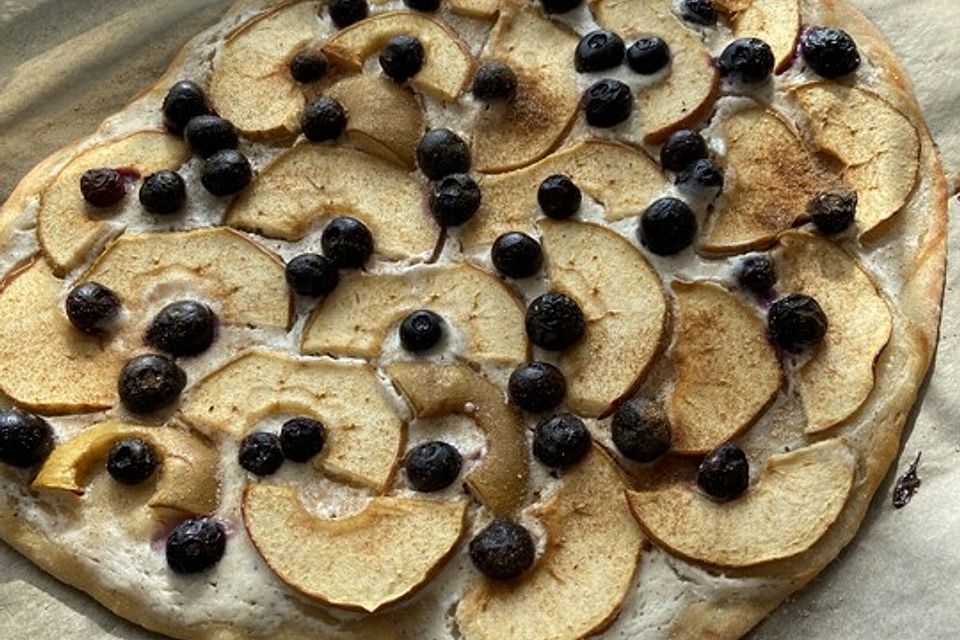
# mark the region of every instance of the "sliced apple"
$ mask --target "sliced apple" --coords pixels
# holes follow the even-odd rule
[[[338,100],[348,113],[346,136],[363,150],[399,165],[411,171],[416,168],[415,157],[416,149],[423,130],[423,117],[421,108],[412,92],[383,76],[357,75],[343,79],[326,91],[326,95]]]
[[[216,450],[202,441],[198,437],[172,427],[149,427],[117,421],[110,421],[91,426],[58,446],[44,463],[32,484],[32,489],[70,492],[79,495],[84,495],[87,479],[97,465],[103,464],[112,446],[120,440],[137,438],[145,441],[152,446],[161,464],[155,492],[148,504],[155,509],[169,509],[191,514],[209,514],[217,508],[219,493],[219,482],[216,471],[218,463]]]
[[[807,151],[799,137],[781,117],[762,107],[756,106],[726,114],[721,121],[727,147],[727,168],[728,183],[718,202],[709,224],[702,247],[706,252],[722,254],[736,253],[771,245],[778,233],[789,228],[798,217],[804,214],[807,201],[817,193],[835,184],[835,180]]]
[[[805,117],[815,144],[824,152],[839,160],[843,167],[843,183],[858,193],[856,218],[861,236],[867,236],[903,208],[917,183],[919,175],[920,142],[917,129],[905,115],[881,97],[865,90],[834,83],[814,83],[797,88],[793,93]]]
[[[624,481],[617,467],[598,446],[563,477],[557,493],[535,511],[547,531],[546,549],[531,572],[514,582],[500,584],[483,578],[469,590],[457,608],[457,621],[464,640],[576,640],[600,633],[613,621],[627,593],[631,590],[641,553],[643,538],[631,515],[624,493]]]
[[[453,13],[481,19],[491,20],[495,18],[500,8],[500,0],[448,0],[448,6]]]
[[[486,453],[481,463],[467,477],[467,483],[482,503],[497,514],[511,514],[525,501],[528,490],[529,459],[524,424],[517,412],[507,404],[504,394],[500,389],[465,365],[440,365],[427,362],[397,361],[386,366],[387,374],[413,406],[417,418],[435,418],[453,414],[465,415],[473,418],[487,437]]]
[[[390,12],[367,18],[337,33],[326,42],[323,49],[330,59],[348,71],[361,72],[365,60],[379,51],[392,37],[400,35],[412,35],[418,38],[423,46],[425,54],[423,68],[409,81],[412,87],[442,100],[455,101],[472,80],[475,62],[467,46],[451,28],[423,14],[411,12]]]
[[[144,176],[162,169],[178,169],[189,156],[186,145],[175,137],[160,131],[139,131],[88,149],[68,163],[40,194],[40,205],[37,215],[37,235],[43,253],[57,275],[62,275],[83,261],[97,242],[103,239],[109,229],[109,223],[91,218],[88,214],[89,209],[80,192],[80,176],[89,169],[102,167],[119,168],[132,168]],[[128,193],[127,198],[136,197],[135,193]]]
[[[235,231],[225,228],[210,228],[184,232],[135,234],[125,234],[109,246],[80,280],[98,282],[113,290],[120,298],[128,310],[139,311],[153,292],[184,283],[219,303],[219,315],[222,323],[285,328],[291,323],[292,301],[285,281],[284,266],[279,258]]]
[[[529,350],[524,323],[525,310],[519,301],[499,279],[471,265],[460,263],[437,267],[423,267],[396,274],[344,273],[336,290],[324,298],[315,309],[304,330],[302,348],[305,353],[370,358],[379,356],[390,330],[411,311],[422,308],[430,309],[441,315],[454,331],[464,336],[463,357],[472,362],[514,365],[526,359]]]
[[[65,285],[53,275],[44,260],[37,260],[7,278],[0,295],[0,381],[0,391],[22,407],[45,414],[80,413],[105,409],[114,405],[116,398],[116,381],[126,356],[114,344],[80,332],[71,325],[61,306]]]
[[[546,257],[546,270],[553,289],[566,293],[579,302],[587,321],[587,329],[582,340],[559,355],[558,363],[566,378],[568,407],[576,413],[591,417],[601,417],[612,411],[614,403],[629,394],[638,386],[658,351],[667,316],[666,302],[659,277],[637,248],[615,232],[594,224],[545,220],[541,224],[543,246]]]
[[[781,367],[776,352],[767,339],[766,324],[754,310],[720,285],[710,282],[676,282],[672,285],[676,301],[675,336],[671,354],[675,368],[675,380],[666,404],[672,430],[672,450],[684,454],[704,454],[731,439],[754,422],[776,397],[782,383]]]
[[[322,422],[328,431],[328,441],[324,453],[316,459],[315,466],[336,478],[380,492],[387,488],[405,440],[405,428],[373,368],[364,363],[323,359],[302,359],[264,351],[251,351],[241,355],[198,382],[181,403],[181,416],[184,421],[208,434],[223,434],[239,441],[260,419],[276,414],[311,415]]]
[[[558,146],[572,125],[577,114],[580,90],[571,59],[579,37],[564,26],[550,20],[532,3],[504,3],[487,44],[487,55],[510,66],[518,76],[518,88],[513,100],[479,111],[473,135],[472,146],[474,168],[482,172],[497,173],[522,167],[541,158]]]
[[[736,13],[744,10],[750,7],[754,0],[712,0],[717,9],[725,13],[730,14]]]
[[[671,0],[592,0],[595,15],[599,24],[629,39],[644,35],[657,35],[665,40],[671,50],[671,68],[662,81],[638,92],[637,100],[645,142],[654,143],[662,141],[673,131],[693,125],[708,113],[714,102],[719,86],[719,76],[710,55],[699,35],[687,27],[673,13]]]
[[[365,509],[354,515],[336,519],[325,519],[311,514],[301,502],[298,487],[250,484],[243,498],[243,518],[250,539],[271,570],[294,591],[326,605],[364,612],[374,612],[412,595],[440,570],[455,550],[465,528],[466,500],[445,502],[387,497],[374,498]]]
[[[796,385],[807,419],[807,433],[816,433],[837,425],[854,413],[865,401],[873,388],[875,362],[890,339],[892,328],[892,317],[889,307],[866,272],[851,256],[831,242],[818,236],[800,232],[789,232],[780,237],[780,246],[774,253],[778,275],[778,283],[784,292],[808,294],[816,299],[827,317],[828,326],[824,341],[811,358],[796,373]]]
[[[537,194],[541,182],[552,174],[568,174],[581,190],[604,205],[604,218],[611,222],[638,215],[670,186],[659,167],[643,152],[619,143],[607,140],[587,140],[566,147],[532,165],[505,174],[485,177],[482,182],[483,198],[477,214],[464,230],[463,241],[467,248],[492,244],[500,234],[512,231],[533,232],[535,218],[538,211]]]
[[[669,553],[689,560],[723,568],[745,568],[794,557],[811,548],[827,531],[836,520],[850,495],[857,466],[856,454],[842,439],[831,439],[786,453],[770,456],[764,469],[755,483],[745,494],[732,502],[717,502],[699,493],[690,481],[694,471],[693,465],[658,465],[641,478],[639,491],[627,491],[627,498],[638,522],[646,535]]]
[[[397,259],[428,254],[435,248],[440,229],[426,212],[421,186],[407,171],[386,160],[357,150],[326,145],[300,144],[280,155],[228,208],[226,220],[229,225],[268,236],[293,241],[303,238],[312,224],[326,217],[349,215],[362,221],[371,229],[377,254],[387,259]]]
[[[801,24],[799,0],[752,0],[733,4],[735,13],[730,23],[736,38],[753,37],[761,39],[771,47],[776,61],[775,72],[779,73],[789,67],[794,57]],[[730,7],[724,9],[729,12]]]
[[[243,135],[256,139],[267,139],[293,135],[298,129],[299,117],[304,105],[304,98],[301,90],[289,72],[289,60],[301,46],[319,35],[319,26],[317,22],[317,6],[315,2],[286,3],[247,21],[226,38],[215,59],[209,89],[209,97],[219,115],[231,121]]]

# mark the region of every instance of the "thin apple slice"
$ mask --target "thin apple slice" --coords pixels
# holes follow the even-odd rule
[[[487,446],[483,461],[467,477],[467,482],[482,504],[499,514],[510,514],[523,504],[528,492],[529,458],[523,421],[516,411],[509,405],[500,389],[465,365],[440,365],[427,362],[406,362],[398,361],[387,365],[387,374],[412,405],[417,418],[435,418],[453,414],[465,415],[473,418],[486,436]]]
[[[547,273],[553,289],[567,294],[579,302],[587,322],[586,334],[577,344],[561,353],[557,361],[567,380],[567,403],[571,410],[584,416],[597,417],[609,414],[617,401],[628,395],[638,386],[658,351],[667,318],[666,301],[658,275],[638,249],[618,234],[599,225],[569,221],[564,222],[544,220],[541,226]]]
[[[365,60],[380,50],[392,37],[400,35],[412,35],[418,38],[423,46],[425,54],[423,68],[409,81],[412,87],[442,100],[455,101],[472,80],[475,62],[467,46],[454,31],[445,25],[423,14],[411,12],[392,12],[377,15],[361,21],[339,32],[328,40],[323,49],[333,62],[352,72],[361,72]]]
[[[117,379],[125,357],[115,344],[80,332],[68,320],[61,305],[65,284],[52,274],[46,262],[40,258],[7,278],[0,293],[0,385],[0,391],[22,407],[45,414],[83,413],[107,409],[115,404]]]
[[[857,466],[856,454],[842,439],[831,439],[786,453],[771,456],[755,484],[742,496],[731,502],[717,502],[699,493],[690,481],[693,465],[659,465],[641,478],[639,491],[627,491],[627,497],[634,514],[644,533],[667,552],[685,559],[721,568],[745,568],[794,557],[810,549],[828,530],[838,517],[850,495]]]
[[[233,202],[227,213],[226,221],[230,226],[293,242],[304,237],[312,224],[327,217],[349,215],[363,221],[373,232],[376,254],[390,260],[427,255],[435,248],[440,229],[426,212],[421,185],[405,170],[381,158],[353,149],[325,145],[299,144],[281,155]]]
[[[423,308],[430,309],[442,316],[451,329],[465,338],[461,356],[472,362],[515,365],[526,359],[529,349],[524,324],[525,311],[520,302],[501,280],[472,265],[460,263],[437,267],[423,267],[396,274],[344,273],[337,288],[316,307],[304,330],[302,344],[303,353],[369,358],[378,357],[390,331],[410,312]]]
[[[592,0],[593,10],[599,24],[629,39],[644,35],[655,35],[664,39],[671,50],[671,66],[669,72],[661,82],[640,91],[636,97],[645,141],[649,143],[659,143],[675,130],[691,126],[703,118],[713,105],[719,86],[719,76],[710,55],[699,35],[684,25],[673,13],[671,0]]]
[[[728,14],[733,14],[744,10],[750,7],[754,0],[712,0],[717,9]]]
[[[83,261],[98,241],[102,240],[109,230],[109,223],[89,217],[90,208],[83,199],[80,189],[80,176],[91,168],[131,168],[144,176],[162,169],[178,169],[189,156],[188,148],[180,139],[160,131],[140,131],[101,144],[83,152],[66,165],[40,195],[40,206],[37,212],[37,233],[40,246],[55,274],[63,275]],[[128,193],[127,198],[136,197],[134,193]]]
[[[605,219],[612,222],[638,215],[670,186],[659,167],[643,152],[619,143],[607,140],[586,140],[563,148],[534,164],[502,175],[486,176],[482,182],[483,197],[480,208],[473,221],[466,226],[463,237],[464,245],[470,248],[492,244],[499,235],[511,231],[534,232],[534,221],[538,211],[537,192],[541,182],[552,174],[568,174],[581,190],[595,200],[603,204]]]
[[[109,245],[80,280],[97,282],[110,288],[119,296],[127,309],[136,312],[140,311],[151,294],[158,290],[168,289],[178,283],[199,291],[205,297],[218,302],[220,321],[230,324],[285,328],[291,324],[292,302],[285,280],[284,265],[279,258],[235,231],[227,228],[210,228],[192,231],[164,233],[125,234]]]
[[[487,46],[487,56],[509,65],[518,75],[518,89],[514,99],[504,104],[493,105],[479,113],[474,129],[472,147],[474,168],[480,172],[497,173],[522,167],[541,158],[558,146],[572,125],[577,114],[580,90],[571,60],[578,41],[577,35],[563,26],[550,20],[532,3],[511,2],[503,5],[497,22],[490,35]]]
[[[328,89],[325,94],[341,102],[348,115],[346,134],[349,139],[366,152],[376,155],[411,171],[416,168],[415,157],[416,149],[423,130],[423,114],[415,96],[411,91],[384,77],[361,75],[346,77]]]
[[[795,55],[801,24],[799,0],[754,0],[747,2],[742,2],[735,8],[736,13],[730,22],[736,38],[753,37],[761,39],[771,47],[776,61],[775,72],[779,73],[789,67]]]
[[[817,433],[837,425],[853,414],[866,400],[874,385],[874,368],[877,359],[889,340],[892,332],[892,317],[889,307],[869,276],[851,256],[831,242],[821,237],[801,232],[789,232],[780,237],[780,248],[774,252],[780,287],[786,292],[807,294],[816,299],[827,317],[828,326],[824,341],[811,358],[796,373],[796,385],[807,419],[807,433]]]
[[[457,621],[464,640],[575,640],[598,634],[612,622],[631,587],[641,554],[643,538],[631,515],[624,493],[625,485],[621,474],[615,464],[598,446],[563,477],[557,493],[535,511],[547,531],[546,549],[530,573],[511,583],[497,583],[483,578],[467,592],[457,609]]]
[[[171,427],[150,427],[118,421],[108,421],[90,427],[58,446],[44,463],[32,484],[34,490],[64,491],[80,495],[85,494],[85,486],[96,465],[103,464],[111,448],[116,442],[126,439],[142,439],[152,446],[160,462],[155,491],[148,504],[153,509],[173,510],[191,514],[209,514],[215,510],[219,501],[219,481],[216,471],[218,462],[216,450],[194,435]]]
[[[405,427],[372,367],[364,363],[323,359],[302,359],[264,351],[250,351],[229,362],[197,383],[181,403],[181,416],[185,422],[210,435],[221,433],[239,441],[260,419],[277,414],[311,415],[325,424],[328,440],[324,453],[315,460],[316,467],[339,479],[380,492],[387,489],[405,440]]]
[[[209,89],[209,97],[218,114],[231,121],[243,135],[256,139],[270,139],[292,135],[299,129],[299,117],[304,105],[303,93],[290,74],[289,61],[299,47],[318,36],[320,31],[317,19],[317,5],[314,1],[283,4],[246,22],[226,38],[215,59]]]
[[[880,231],[883,223],[902,209],[916,186],[919,176],[920,141],[917,129],[905,115],[881,97],[865,90],[834,83],[814,83],[797,88],[793,94],[805,116],[815,144],[823,151],[839,160],[843,167],[843,182],[858,194],[856,220],[861,236],[869,236],[875,230]]]
[[[720,123],[726,140],[728,183],[716,206],[703,241],[702,249],[710,253],[725,254],[737,253],[767,246],[773,243],[778,233],[789,228],[797,218],[804,214],[807,202],[817,193],[835,184],[835,179],[813,157],[804,146],[800,138],[780,116],[760,106],[754,106],[725,115]]]
[[[491,20],[495,18],[500,8],[500,0],[448,0],[448,6],[453,13],[481,19]]]
[[[370,613],[409,597],[426,584],[443,566],[455,550],[465,528],[466,501],[445,502],[387,497],[374,498],[365,509],[356,514],[336,519],[327,519],[312,515],[301,502],[299,487],[250,484],[243,498],[243,517],[248,534],[258,552],[277,577],[298,593],[321,603],[340,608]]]
[[[675,381],[667,399],[667,409],[672,429],[672,450],[684,454],[704,454],[731,439],[754,422],[776,397],[782,383],[782,373],[777,353],[768,341],[765,323],[756,312],[739,298],[716,283],[675,281],[672,286],[676,301],[675,336],[671,354],[675,368]]]

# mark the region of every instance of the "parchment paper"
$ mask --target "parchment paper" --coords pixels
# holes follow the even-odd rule
[[[861,531],[844,553],[809,587],[781,607],[751,635],[751,640],[887,640],[946,640],[960,637],[960,389],[960,308],[955,304],[960,271],[955,261],[948,273],[941,338],[934,368],[920,406],[911,420],[902,454],[878,494]],[[184,41],[216,20],[231,0],[0,0],[0,201],[4,200],[24,173],[53,150],[85,134],[158,77]],[[960,0],[852,0],[871,17],[906,63],[952,184],[960,166],[960,64]],[[23,640],[81,638],[87,640],[160,639],[113,616],[88,597],[58,583],[0,543],[0,640]],[[921,489],[909,507],[896,512],[889,503],[893,480],[922,449]],[[957,256],[958,207],[955,198],[951,204],[951,256]]]

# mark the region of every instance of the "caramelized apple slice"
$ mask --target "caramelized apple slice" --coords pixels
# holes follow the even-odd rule
[[[464,15],[471,17],[490,20],[495,18],[500,8],[500,0],[448,0],[448,6],[453,13]]]
[[[776,61],[775,72],[780,73],[790,66],[795,54],[800,30],[800,11],[799,0],[748,0],[721,8],[729,12],[733,9],[736,13],[730,22],[736,38],[753,37],[761,39],[771,47]]]
[[[689,479],[696,469],[692,465],[660,464],[641,478],[638,490],[626,492],[630,506],[644,533],[667,552],[685,559],[723,568],[745,568],[794,557],[808,550],[824,535],[840,514],[850,494],[857,465],[856,456],[849,446],[840,439],[831,439],[786,453],[771,456],[756,482],[745,494],[730,502],[717,502],[699,493]]]
[[[522,504],[528,492],[528,450],[523,422],[515,410],[507,404],[503,392],[490,382],[464,365],[440,365],[427,362],[397,362],[387,365],[387,374],[411,403],[418,418],[434,418],[452,414],[471,416],[486,436],[487,446],[483,462],[468,475],[467,482],[482,503],[496,513],[510,514]]]
[[[807,294],[816,299],[827,317],[827,332],[823,342],[810,359],[796,373],[796,386],[807,416],[807,433],[816,433],[837,425],[854,413],[865,401],[873,388],[875,362],[890,339],[892,328],[892,317],[887,304],[868,275],[854,259],[833,243],[821,237],[801,232],[789,232],[780,237],[780,246],[774,253],[779,279],[779,286],[786,292]]]
[[[388,486],[404,442],[404,425],[371,366],[363,363],[322,359],[302,359],[264,351],[250,351],[236,358],[200,381],[186,396],[180,406],[183,420],[208,434],[222,433],[239,441],[260,419],[276,414],[308,415],[320,420],[328,430],[328,440],[324,453],[316,459],[315,466],[336,478],[380,492]]]
[[[515,581],[500,584],[482,578],[467,593],[457,608],[457,621],[464,640],[516,640],[553,639],[575,640],[598,634],[612,622],[631,587],[641,554],[642,536],[631,515],[624,493],[624,483],[618,468],[600,448],[596,447],[588,456],[563,475],[558,492],[536,511],[547,532],[546,549],[531,572]]]
[[[465,527],[466,501],[445,502],[387,497],[374,498],[365,509],[353,515],[328,520],[311,514],[301,502],[298,487],[250,484],[243,498],[243,516],[247,531],[258,552],[277,577],[298,593],[324,604],[350,610],[374,612],[412,595],[440,570],[455,550]]]

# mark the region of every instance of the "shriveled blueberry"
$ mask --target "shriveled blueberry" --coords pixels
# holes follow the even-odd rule
[[[826,78],[837,78],[852,73],[859,67],[861,59],[856,43],[848,33],[840,29],[824,27],[811,27],[801,36],[800,51],[805,61],[818,74]]]
[[[532,302],[527,311],[525,321],[526,332],[533,343],[547,350],[556,351],[564,350],[579,341],[585,330],[585,322],[583,313],[576,301],[561,293],[549,292],[538,297]]]
[[[152,446],[143,439],[137,438],[121,440],[115,443],[109,451],[107,461],[107,471],[115,481],[127,485],[137,485],[147,480],[155,471],[159,463],[157,456]]]
[[[305,417],[297,417],[286,421],[282,426],[280,436],[280,443],[283,455],[286,459],[299,463],[305,463],[322,451],[326,441],[326,430],[323,424],[317,420]]]
[[[0,410],[0,463],[19,468],[30,468],[44,461],[54,448],[54,434],[50,425],[42,418],[17,408]]]
[[[532,537],[525,527],[508,520],[496,519],[479,532],[469,543],[469,554],[474,565],[485,575],[494,580],[508,580],[518,577],[528,570],[534,563],[536,548]]]
[[[379,60],[381,67],[386,75],[397,82],[403,82],[413,77],[421,71],[424,62],[425,52],[422,43],[415,37],[411,35],[398,35],[388,41],[379,54]]]
[[[185,300],[172,303],[164,307],[151,322],[146,332],[146,343],[160,350],[175,356],[190,356],[199,354],[207,350],[213,342],[216,333],[217,317],[210,307],[198,301]]]
[[[721,169],[711,160],[706,157],[693,162],[678,174],[676,182],[679,187],[691,192],[696,192],[722,189],[724,182],[724,175]]]
[[[835,235],[845,231],[854,223],[858,201],[858,197],[855,191],[840,187],[835,189],[819,193],[807,203],[806,212],[818,230],[825,235]]]
[[[186,385],[187,379],[185,372],[171,359],[165,356],[152,354],[144,354],[130,359],[124,366],[119,377],[118,391],[121,401],[128,411],[137,414],[147,414],[167,407],[175,402]]]
[[[404,0],[404,4],[411,9],[419,11],[430,12],[437,11],[440,6],[440,0]]]
[[[329,60],[319,47],[308,46],[299,50],[291,60],[289,66],[291,74],[295,81],[303,84],[315,82],[323,78],[329,70]]]
[[[232,149],[226,149],[216,153],[206,160],[201,171],[201,182],[208,192],[216,196],[228,196],[237,193],[246,187],[252,179],[252,168],[247,158],[241,153]]]
[[[735,274],[738,284],[743,288],[759,296],[767,293],[774,287],[777,278],[773,262],[767,254],[750,254],[739,261],[735,269]]]
[[[284,460],[284,456],[280,439],[277,435],[265,432],[256,432],[246,436],[241,442],[238,457],[239,465],[247,471],[259,476],[268,476],[274,474],[281,466]]]
[[[634,100],[631,90],[626,84],[614,79],[604,79],[595,83],[588,88],[583,96],[582,105],[587,122],[592,126],[600,128],[609,128],[626,121],[630,116],[633,110]]]
[[[167,215],[175,213],[183,207],[187,197],[185,180],[177,173],[170,170],[161,170],[147,177],[142,184],[139,191],[139,200],[144,209],[150,213],[158,215]]]
[[[354,218],[346,216],[342,216],[333,219],[324,230],[321,237],[321,244],[324,255],[331,260],[337,267],[346,268],[361,268],[373,253],[373,237],[366,225]]]
[[[368,16],[369,8],[367,0],[330,0],[328,7],[329,14],[334,23],[338,28],[342,29],[362,20]]]
[[[577,213],[582,203],[582,193],[569,176],[561,174],[556,174],[548,177],[543,181],[538,189],[537,199],[541,209],[546,216],[555,219],[563,219],[568,218]]]
[[[314,142],[333,140],[339,137],[346,127],[347,118],[345,110],[341,104],[333,98],[326,96],[321,96],[307,104],[301,116],[301,130],[307,139]]]
[[[564,13],[573,10],[582,4],[583,0],[539,0],[545,12],[551,14]]]
[[[816,299],[804,294],[791,294],[776,301],[771,307],[768,313],[768,328],[775,343],[787,352],[798,353],[823,341],[829,323],[823,311]]]
[[[316,297],[325,295],[334,290],[339,282],[339,274],[333,261],[322,255],[311,253],[304,253],[293,258],[286,264],[285,277],[290,288],[300,295]]]
[[[680,7],[680,15],[688,22],[704,26],[711,26],[716,24],[717,20],[717,12],[712,0],[683,0]]]
[[[408,314],[400,324],[399,335],[401,344],[407,351],[418,353],[429,350],[438,344],[443,336],[445,323],[442,317],[430,310],[422,309]]]
[[[105,332],[117,318],[121,309],[121,301],[113,291],[105,286],[95,282],[84,282],[74,287],[67,296],[65,307],[66,313],[73,326],[85,333],[96,335]]]
[[[593,72],[613,68],[622,64],[625,54],[625,44],[622,38],[614,32],[603,29],[599,29],[588,33],[581,38],[575,51],[575,67],[578,72]]]
[[[452,174],[466,173],[471,167],[471,157],[469,147],[461,137],[449,129],[443,128],[434,128],[423,135],[418,145],[416,156],[418,165],[423,173],[431,180],[437,180]]]
[[[625,457],[636,462],[647,463],[652,462],[666,453],[670,448],[672,436],[670,423],[665,411],[657,405],[648,401],[630,401],[620,405],[615,411],[611,424],[611,437],[618,451]]]
[[[126,193],[126,181],[120,172],[111,168],[94,168],[84,172],[80,179],[80,187],[83,198],[90,205],[100,208],[109,208],[122,201]]]
[[[708,158],[708,146],[702,135],[695,131],[687,129],[682,129],[672,133],[661,147],[660,156],[661,165],[666,169],[676,172],[682,171],[698,159]]]
[[[498,237],[492,246],[491,255],[494,267],[503,275],[513,278],[523,278],[531,276],[539,271],[543,263],[543,254],[541,246],[535,239],[522,232],[508,232]]]
[[[669,64],[671,55],[669,47],[663,39],[657,36],[652,36],[639,39],[627,49],[626,56],[628,65],[634,72],[644,75],[650,75],[658,72]]]
[[[566,393],[566,383],[564,375],[556,366],[546,362],[535,361],[519,365],[511,374],[508,384],[508,395],[510,402],[520,408],[533,413],[541,413],[557,407],[563,400]]]
[[[730,500],[742,494],[747,488],[749,484],[749,464],[743,449],[732,443],[725,443],[706,456],[699,466],[697,476],[697,485],[708,495],[719,500]]]
[[[718,66],[722,75],[747,84],[755,84],[763,82],[769,78],[774,70],[775,60],[771,47],[761,39],[750,37],[734,40],[724,49],[718,61]]]
[[[419,492],[434,492],[447,488],[458,478],[462,465],[462,458],[456,448],[447,443],[439,441],[432,441],[414,447],[407,453],[404,463],[407,478],[411,486]]]
[[[226,119],[213,115],[204,115],[191,119],[184,130],[184,136],[194,153],[205,159],[222,149],[236,149],[239,143],[239,136],[233,124]]]
[[[569,413],[561,413],[541,421],[536,427],[533,444],[533,455],[545,466],[562,469],[571,467],[582,459],[590,450],[592,438],[584,422],[579,418]]]
[[[439,224],[444,227],[461,225],[470,220],[479,208],[481,201],[481,191],[474,179],[466,174],[460,173],[446,176],[434,184],[430,197],[430,205],[432,213]]]
[[[697,230],[697,223],[695,214],[683,201],[670,197],[657,200],[646,209],[641,217],[640,232],[640,241],[652,253],[663,256],[673,255],[689,247],[695,238]]]
[[[214,519],[207,517],[196,517],[185,521],[175,528],[166,540],[166,557],[168,565],[175,573],[184,574],[199,573],[217,564],[222,558],[226,549],[227,536],[224,527]]]
[[[493,60],[484,63],[477,70],[472,87],[472,93],[476,99],[486,102],[492,102],[500,100],[511,100],[516,94],[518,83],[518,78],[512,68],[500,61]]]
[[[212,113],[203,89],[192,81],[185,80],[176,83],[169,90],[164,99],[162,108],[164,116],[164,122],[167,129],[179,136],[192,118]]]

